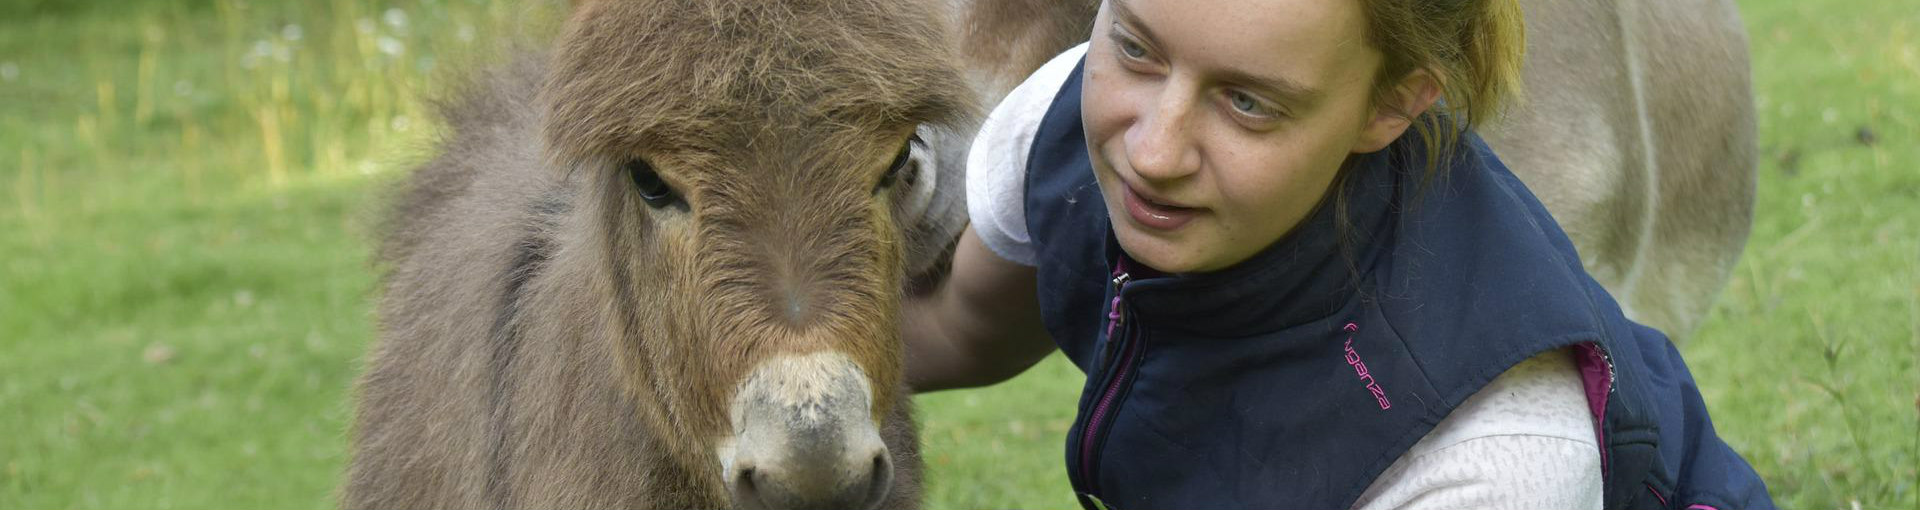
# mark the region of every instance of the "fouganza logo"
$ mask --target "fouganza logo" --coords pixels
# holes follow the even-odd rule
[[[1384,391],[1377,383],[1368,368],[1354,348],[1352,334],[1357,331],[1357,325],[1353,323],[1347,323],[1344,329],[1350,334],[1344,346],[1346,362],[1354,369],[1358,377],[1375,398],[1381,410],[1389,409],[1391,404]]]

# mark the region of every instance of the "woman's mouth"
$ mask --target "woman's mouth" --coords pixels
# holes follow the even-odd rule
[[[1203,209],[1166,204],[1154,201],[1139,194],[1132,187],[1122,184],[1124,195],[1123,201],[1126,209],[1134,223],[1154,230],[1172,230],[1177,229],[1189,222],[1200,213]]]

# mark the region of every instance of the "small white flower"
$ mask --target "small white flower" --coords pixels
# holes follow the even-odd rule
[[[0,63],[0,81],[10,82],[14,81],[19,77],[20,71],[18,65],[13,62]]]
[[[304,35],[302,27],[296,24],[290,24],[285,26],[284,26],[281,32],[281,37],[288,41],[300,41]]]
[[[391,129],[396,132],[405,132],[409,130],[411,126],[411,120],[408,116],[402,115],[398,115],[391,119],[390,124]]]
[[[380,52],[392,57],[396,57],[404,53],[405,49],[405,45],[398,39],[388,36],[381,36],[376,41],[376,46]]]
[[[382,18],[385,23],[397,31],[405,31],[408,21],[408,17],[404,10],[397,8],[390,8],[383,13]]]
[[[456,38],[463,43],[471,43],[475,38],[475,30],[470,24],[462,23],[458,25],[456,32]]]

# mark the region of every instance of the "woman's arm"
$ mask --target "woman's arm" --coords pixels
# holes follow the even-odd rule
[[[902,306],[903,323],[902,337],[906,345],[906,378],[916,392],[990,385],[1020,374],[1056,349],[1045,331],[1038,308],[1035,269],[1004,259],[987,247],[972,227],[968,227],[959,240],[949,274],[936,290],[923,296],[907,298]]]
[[[1062,84],[1069,78],[1088,46],[1083,43],[1055,57],[1006,96],[987,117],[974,137],[967,159],[966,189],[970,224],[960,238],[949,274],[936,290],[923,296],[910,296],[903,304],[903,339],[906,344],[907,381],[917,392],[988,385],[1006,380],[1029,368],[1056,349],[1040,320],[1032,244],[1027,235],[1023,207],[1028,148]]]

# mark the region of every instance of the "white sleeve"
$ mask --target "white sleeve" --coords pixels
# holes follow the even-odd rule
[[[1024,212],[1025,176],[1029,152],[1040,124],[1058,92],[1085,53],[1087,45],[1083,43],[1060,54],[1045,64],[1007,95],[983,122],[971,145],[967,159],[966,184],[969,217],[974,230],[987,247],[1003,258],[1027,266],[1036,266],[1036,257],[1025,221]]]
[[[1366,510],[1463,508],[1566,509],[1602,508],[1603,496],[1601,467],[1593,419],[1588,409],[1584,389],[1569,352],[1557,349],[1517,364],[1465,402],[1377,478],[1353,507]]]

